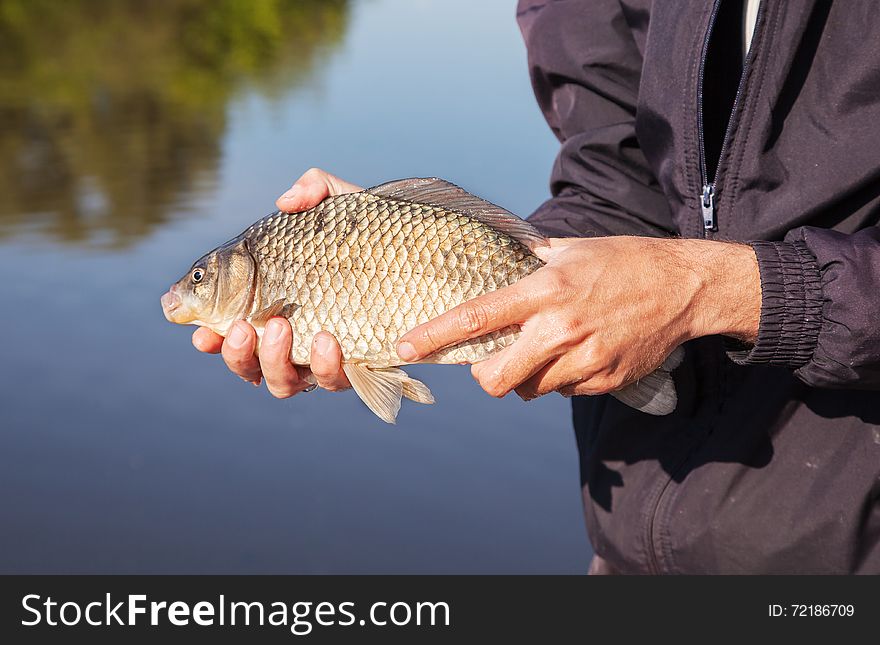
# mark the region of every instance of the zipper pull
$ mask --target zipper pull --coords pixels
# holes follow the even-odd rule
[[[703,186],[701,200],[701,207],[704,229],[708,231],[716,230],[714,198],[715,194],[713,184],[707,184]]]

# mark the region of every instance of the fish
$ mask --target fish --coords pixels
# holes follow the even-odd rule
[[[246,320],[256,329],[259,343],[268,320],[278,316],[288,319],[294,332],[290,360],[296,366],[309,366],[312,337],[321,330],[334,334],[342,349],[343,369],[357,395],[383,422],[395,423],[403,398],[428,405],[435,401],[428,387],[399,368],[407,364],[396,353],[397,342],[404,333],[470,299],[513,284],[545,266],[534,250],[549,243],[531,224],[502,208],[439,178],[410,178],[389,182],[358,192],[330,196],[311,209],[300,213],[275,212],[256,222],[234,238],[199,258],[160,300],[169,322],[204,326],[224,337],[235,321]],[[676,390],[670,374],[681,360],[681,347],[656,371],[612,395],[627,404],[648,414],[668,414],[676,407]],[[521,330],[513,325],[442,349],[419,363],[452,364],[480,362],[515,342]]]

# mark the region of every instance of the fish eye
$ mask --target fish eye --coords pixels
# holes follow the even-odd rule
[[[192,271],[191,278],[192,282],[199,283],[203,279],[204,275],[204,270],[201,268],[197,268]]]

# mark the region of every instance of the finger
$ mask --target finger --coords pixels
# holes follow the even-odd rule
[[[581,382],[572,384],[558,389],[559,393],[568,398],[575,396],[593,396],[608,393],[603,387],[597,387],[591,384],[589,380]]]
[[[473,365],[471,370],[474,377],[485,391],[492,396],[501,398],[530,378],[556,357],[552,346],[532,328],[526,330],[514,344],[485,361]]]
[[[276,206],[281,210],[287,212],[297,212],[311,208],[315,206],[328,196],[356,192],[363,189],[357,186],[316,168],[312,168],[301,176],[293,185],[293,186],[276,200]]]
[[[330,391],[338,391],[352,387],[342,368],[342,352],[337,340],[328,332],[322,331],[315,335],[312,346],[311,355],[311,370],[316,379],[319,386]]]
[[[251,325],[243,321],[237,321],[231,328],[222,346],[222,355],[226,364],[231,371],[247,381],[251,382],[258,381],[261,377],[260,365],[254,353],[256,345],[256,333]]]
[[[200,327],[192,334],[192,342],[196,349],[202,352],[214,354],[220,353],[224,338],[207,328]]]
[[[552,360],[539,370],[532,376],[515,388],[516,394],[524,401],[529,401],[539,397],[546,393],[542,386],[547,378],[547,374],[552,372],[562,358]]]
[[[269,320],[264,331],[260,348],[260,363],[267,387],[271,394],[277,398],[289,398],[306,388],[309,384],[301,379],[295,367],[290,360],[292,341],[292,333],[290,324],[286,319],[277,317]]]
[[[538,301],[538,290],[530,287],[532,282],[529,276],[514,284],[475,298],[455,307],[442,315],[407,332],[399,341],[397,351],[401,359],[408,362],[414,362],[430,355],[444,347],[512,325],[521,323],[536,312]]]
[[[551,361],[516,388],[516,392],[523,400],[528,401],[589,378],[593,374],[587,372],[581,363],[573,354],[569,353]]]

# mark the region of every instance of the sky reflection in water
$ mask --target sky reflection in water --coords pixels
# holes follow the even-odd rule
[[[0,5],[0,289],[3,367],[0,376],[0,572],[584,572],[590,556],[581,515],[576,456],[567,403],[555,395],[525,405],[513,396],[498,402],[482,393],[464,368],[424,366],[411,371],[430,385],[438,401],[433,407],[405,404],[396,428],[379,422],[352,394],[315,393],[280,402],[232,377],[217,359],[191,349],[188,330],[165,323],[157,298],[196,258],[271,210],[275,198],[301,171],[316,164],[364,186],[404,176],[442,176],[525,216],[543,199],[555,144],[531,96],[512,3],[427,0],[212,2],[3,1]]]

